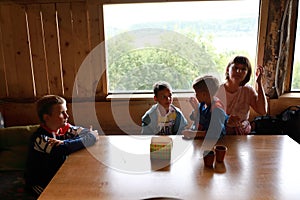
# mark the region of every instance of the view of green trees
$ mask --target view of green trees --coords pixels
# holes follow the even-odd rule
[[[213,40],[223,34],[225,41],[227,37],[236,37],[248,35],[250,38],[257,35],[252,29],[256,30],[254,19],[242,20],[237,20],[224,22],[220,21],[212,22],[198,23],[191,28],[188,24],[184,27],[179,27],[173,23],[160,24],[156,27],[173,27],[172,30],[162,34],[155,32],[154,34],[159,35],[153,40],[147,38],[152,31],[139,34],[139,27],[137,26],[137,34],[131,32],[123,33],[114,37],[106,41],[108,68],[108,78],[109,90],[115,92],[152,92],[152,87],[155,82],[161,80],[168,81],[175,91],[181,91],[192,90],[191,86],[193,79],[200,75],[209,74],[215,75],[222,81],[224,81],[226,64],[236,55],[243,55],[248,57],[254,64],[254,58],[250,57],[249,52],[242,50],[219,51],[214,45]],[[235,27],[235,32],[231,33],[229,31]],[[159,42],[155,41],[158,37]],[[225,22],[228,26],[224,25]]]

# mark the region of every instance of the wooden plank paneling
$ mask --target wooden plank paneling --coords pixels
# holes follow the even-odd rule
[[[87,6],[88,22],[88,26],[89,42],[90,50],[91,50],[97,46],[101,41],[103,41],[104,32],[101,28],[100,26],[99,15],[99,9],[101,5],[99,4],[97,0],[87,0]]]
[[[3,60],[1,66],[1,98],[38,98],[49,93],[61,95],[67,98],[72,97],[74,84],[76,75],[81,65],[91,50],[95,48],[102,41],[104,41],[103,19],[102,4],[97,0],[80,1],[47,3],[40,4],[31,2],[23,7],[27,8],[23,10],[22,4],[1,4],[2,8],[1,15],[3,19],[1,28],[5,28],[5,33],[1,36],[3,49]],[[104,98],[106,94],[105,53],[104,47],[99,53],[101,64],[98,58],[89,62],[87,66],[94,66],[86,70],[81,71],[78,81],[80,88],[75,97],[89,98],[95,95],[100,96]],[[22,8],[20,13],[19,20],[12,20],[13,14],[17,12],[17,8]],[[26,9],[28,23],[28,31],[26,28],[26,17],[25,12]],[[15,31],[14,27],[23,27],[22,30]],[[17,66],[22,63],[22,70]],[[29,34],[30,41],[28,41],[27,30]],[[21,79],[26,73],[26,79]],[[21,60],[15,58],[23,56]],[[9,77],[5,77],[5,70]],[[6,92],[6,82],[8,86],[8,90]],[[12,6],[16,9],[11,12]],[[56,20],[56,10],[58,18]],[[23,67],[26,63],[26,68]]]
[[[6,102],[0,105],[1,108],[1,105],[4,111],[2,114],[4,115],[5,125],[7,127],[21,125],[28,125],[39,124],[39,121],[36,109],[36,104],[34,103],[16,103]]]
[[[13,5],[11,8],[11,16],[13,24],[14,29],[13,31],[14,35],[15,55],[17,72],[18,82],[18,94],[16,94],[16,97],[21,98],[33,98],[35,94],[35,90],[34,86],[32,68],[30,57],[30,49],[28,39],[27,25],[26,18],[25,9],[23,6]],[[12,93],[12,91],[9,92]]]
[[[72,25],[71,10],[70,3],[57,3],[56,6],[58,18],[58,23],[60,39],[61,58],[62,64],[63,77],[64,87],[64,93],[67,98],[68,98],[72,97],[73,87],[77,70],[76,68],[75,70],[75,54]]]
[[[107,93],[104,89],[106,86],[105,81],[106,83],[105,64],[105,60],[104,37],[104,30],[103,17],[103,13],[102,4],[99,4],[99,1],[95,0],[89,0],[87,1],[88,23],[89,39],[90,43],[90,49],[98,52],[94,55],[98,57],[98,61],[91,61],[92,68],[93,87],[96,94],[95,95],[99,97],[105,97]]]
[[[3,49],[4,61],[5,61],[6,73],[9,74],[6,78],[7,78],[7,83],[10,88],[12,88],[14,83],[15,85],[17,82],[17,76],[14,75],[18,72],[16,72],[16,63],[14,58],[14,54],[13,33],[13,29],[11,20],[10,15],[10,5],[1,5],[0,8],[0,24],[2,32]],[[7,92],[7,97],[9,97],[10,96],[9,89]]]
[[[58,43],[57,27],[56,20],[56,15],[55,4],[41,4],[42,17],[43,23],[45,42],[47,65],[49,81],[50,91],[51,94],[64,95],[63,86],[61,66],[59,50]]]
[[[31,4],[35,4],[52,3],[57,3],[74,2],[84,2],[87,0],[1,0],[1,3],[4,4],[28,4],[26,5]]]
[[[48,72],[46,66],[46,61],[44,44],[42,24],[40,13],[40,5],[38,4],[34,4],[32,5],[28,5],[26,9],[27,14],[29,31],[30,37],[31,51],[32,55],[33,71],[35,83],[36,91],[36,97],[41,97],[46,94],[48,94],[50,90],[49,85]]]
[[[88,97],[92,96],[93,86],[91,83],[91,77],[92,71],[89,69],[79,70],[84,60],[89,53],[90,52],[87,27],[88,27],[87,22],[87,17],[86,4],[84,3],[79,3],[75,2],[74,4],[72,1],[71,5],[73,21],[73,36],[75,44],[75,65],[78,73],[80,73],[81,74],[77,74],[78,92],[77,96],[80,97]]]
[[[27,29],[25,11],[23,7],[16,5],[2,5],[1,8],[1,29],[5,30],[2,34],[3,38],[3,42],[4,58],[6,65],[6,70],[8,89],[8,98],[31,98],[34,96],[35,88],[34,90],[32,71],[30,59],[29,46],[27,35]]]
[[[0,98],[4,98],[8,96],[7,84],[6,73],[6,69],[4,57],[3,41],[2,37],[1,22],[0,25]],[[1,12],[1,8],[0,10]]]

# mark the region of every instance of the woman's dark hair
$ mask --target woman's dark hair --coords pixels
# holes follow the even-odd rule
[[[229,76],[228,72],[229,68],[232,64],[240,64],[244,65],[247,69],[247,74],[245,78],[240,84],[240,86],[244,86],[245,84],[249,82],[250,78],[251,78],[252,70],[251,64],[248,58],[244,56],[236,56],[232,61],[228,63],[226,70],[226,80],[229,80]]]

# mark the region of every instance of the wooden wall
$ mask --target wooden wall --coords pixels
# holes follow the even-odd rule
[[[97,96],[104,96],[102,81],[94,85],[74,86],[76,74],[82,63],[91,50],[101,42],[104,38],[102,24],[102,6],[95,1],[76,0],[74,1],[63,1],[39,3],[11,3],[6,3],[0,4],[0,98],[18,100],[24,101],[24,99],[33,100],[49,93],[61,95],[67,98],[71,98],[74,94],[77,97],[84,97],[91,96],[91,91],[97,90]],[[73,93],[73,87],[77,89]],[[92,77],[93,72],[89,72]]]
[[[68,103],[67,106],[70,117],[69,121],[73,124],[89,127],[91,125],[98,130],[102,130],[106,134],[121,134],[125,133],[130,134],[139,134],[141,131],[141,118],[145,111],[153,105],[154,101],[149,99],[147,100],[128,100],[129,101],[123,100],[117,100],[97,102],[91,102],[87,101]],[[39,122],[36,112],[35,104],[30,102],[29,103],[9,102],[0,104],[0,110],[5,118],[5,126],[25,125],[32,124],[38,124]],[[186,117],[190,126],[192,122],[189,120],[189,116],[192,110],[187,98],[174,99],[174,104],[180,108]]]
[[[102,129],[108,134],[127,132],[138,133],[140,129],[141,118],[145,111],[154,103],[152,98],[137,98],[109,100],[107,96],[104,51],[101,45],[104,40],[103,25],[103,12],[102,7],[103,3],[115,3],[121,1],[113,0],[43,0],[38,1],[32,0],[19,0],[15,1],[0,1],[0,111],[4,116],[6,126],[34,124],[39,123],[35,110],[35,100],[46,94],[56,94],[67,98],[70,117],[70,122],[85,126],[92,124],[96,129]],[[274,60],[266,60],[268,52],[262,52],[262,49],[272,49],[277,48],[275,44],[267,42],[270,32],[269,28],[281,22],[264,20],[267,24],[260,28],[258,60],[262,60],[266,63],[275,62]],[[299,98],[281,98],[269,100],[269,114],[279,114],[287,105],[299,104]],[[96,67],[92,67],[83,72],[83,76],[76,78],[77,72],[95,47],[100,47],[99,61]],[[181,108],[187,119],[191,111],[191,107],[187,101],[187,97],[181,97],[175,100],[175,105]],[[267,20],[269,14],[274,16],[278,11],[271,9],[266,13],[262,13]],[[271,3],[279,5],[282,1],[270,1]],[[142,0],[125,1],[128,2],[137,2]],[[251,119],[257,114],[252,112]],[[159,2],[164,0],[153,0],[153,2]],[[266,5],[269,1],[263,1]]]

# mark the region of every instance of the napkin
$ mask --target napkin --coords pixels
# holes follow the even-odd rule
[[[173,145],[173,143],[172,138],[171,138],[167,136],[155,136],[151,138],[150,151],[150,155],[151,159],[165,159],[163,160],[170,159],[171,157],[171,152]]]

